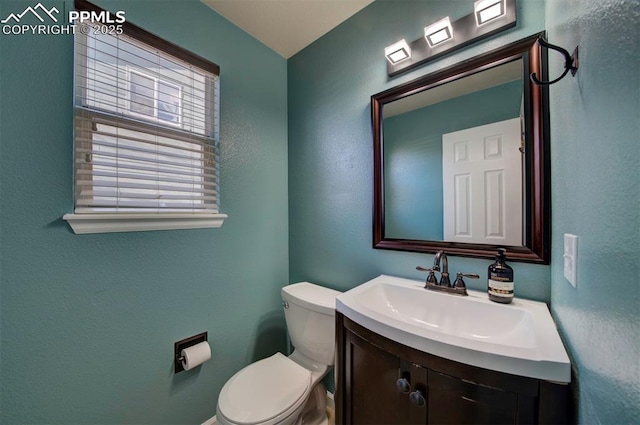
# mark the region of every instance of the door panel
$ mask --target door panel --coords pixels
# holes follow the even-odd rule
[[[429,371],[429,403],[428,424],[510,424],[517,423],[516,417],[518,400],[517,394],[476,384],[442,374],[437,372]]]
[[[408,380],[411,387],[410,392],[415,390],[416,385],[426,393],[426,370],[406,362],[401,362],[399,358],[361,339],[355,335],[349,334],[349,341],[351,364],[351,376],[350,419],[350,423],[356,425],[360,424],[365,425],[422,424],[426,423],[426,407],[416,407],[410,402],[409,395],[400,391],[396,385],[398,378],[404,378]]]
[[[523,188],[520,118],[508,120],[471,128],[443,135],[443,163],[444,241],[519,246],[523,245],[522,186]]]

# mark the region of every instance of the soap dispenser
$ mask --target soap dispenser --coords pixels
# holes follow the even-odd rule
[[[512,302],[514,295],[514,277],[513,270],[510,266],[506,264],[505,258],[506,250],[503,248],[499,248],[496,257],[496,261],[488,267],[488,296],[491,301],[507,304]]]

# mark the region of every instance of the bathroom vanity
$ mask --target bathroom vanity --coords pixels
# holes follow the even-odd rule
[[[559,424],[568,422],[570,364],[552,321],[552,329],[538,329],[549,325],[542,308],[543,303],[517,300],[512,307],[483,301],[487,294],[471,291],[470,298],[425,291],[421,282],[382,275],[338,297],[336,319],[337,356],[336,369],[336,404],[337,424],[363,424],[536,423]],[[506,319],[519,319],[507,332],[491,332],[498,322]]]

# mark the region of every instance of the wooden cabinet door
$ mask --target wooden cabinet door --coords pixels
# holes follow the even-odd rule
[[[430,370],[428,374],[429,386],[428,413],[428,424],[511,424],[518,423],[518,394],[473,383],[436,372]]]
[[[415,424],[567,424],[570,392],[567,386],[483,369],[455,362],[404,346],[372,332],[337,313],[336,329],[338,352],[336,367],[336,423],[341,425],[358,424],[374,425]],[[426,399],[425,406],[416,406],[408,394],[417,392]],[[396,381],[404,377],[409,383],[409,393],[399,391]]]
[[[348,332],[346,347],[347,380],[346,384],[347,390],[346,423],[356,425],[360,424],[367,425],[422,424],[426,423],[426,401],[424,406],[417,406],[411,402],[409,394],[419,390],[426,399],[426,369],[401,361],[399,357],[381,349],[367,342],[356,335]],[[402,378],[406,379],[409,384],[409,391],[404,393],[398,388],[397,381]]]

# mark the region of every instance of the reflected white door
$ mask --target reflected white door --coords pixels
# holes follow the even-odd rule
[[[508,120],[471,128],[443,135],[444,241],[516,246],[523,246],[522,181],[522,168],[523,156],[519,149],[521,144],[520,118]]]

